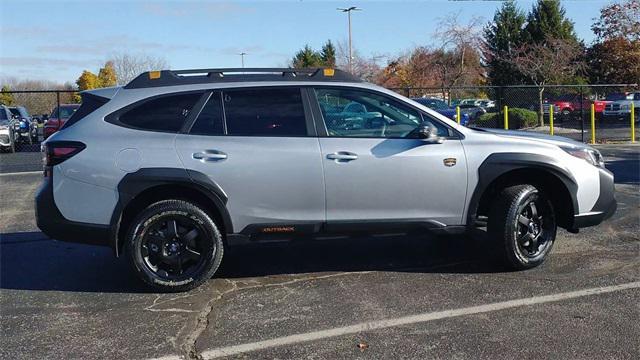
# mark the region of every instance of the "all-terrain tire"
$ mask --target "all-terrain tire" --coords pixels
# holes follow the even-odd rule
[[[224,249],[222,236],[211,216],[204,210],[197,205],[183,200],[163,200],[150,205],[134,219],[127,233],[126,244],[126,251],[129,261],[138,277],[153,288],[162,292],[178,292],[187,291],[197,287],[212,277],[219,267],[222,260]],[[194,265],[195,270],[182,274],[178,273],[169,275],[168,271],[154,270],[149,260],[150,254],[148,243],[145,243],[145,236],[155,236],[163,232],[152,233],[154,226],[158,226],[158,222],[169,223],[173,219],[178,219],[183,222],[192,223],[197,228],[199,251],[198,266]],[[169,249],[164,245],[153,243],[155,252]],[[182,259],[179,268],[182,272]],[[180,249],[179,245],[173,247]]]
[[[502,190],[490,210],[487,229],[491,239],[496,241],[497,249],[505,263],[510,268],[516,270],[530,269],[543,263],[550,251],[555,240],[557,228],[553,206],[549,199],[534,186],[525,184],[507,187]],[[534,212],[539,214],[541,220],[538,225],[533,224],[525,225],[527,213],[531,212],[530,203],[534,203]],[[529,240],[530,253],[525,247],[526,243],[523,239]],[[537,238],[533,238],[534,230],[539,230]],[[537,244],[538,251],[532,251]],[[524,233],[526,229],[532,233]]]

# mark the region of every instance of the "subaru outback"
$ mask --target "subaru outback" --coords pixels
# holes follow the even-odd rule
[[[117,257],[124,254],[140,278],[159,291],[184,291],[196,287],[213,276],[222,261],[224,250],[231,246],[276,239],[298,239],[330,234],[368,234],[426,231],[443,234],[457,234],[484,227],[495,245],[495,252],[511,269],[529,269],[542,263],[552,249],[558,226],[576,233],[579,228],[595,225],[610,217],[616,209],[613,174],[605,169],[600,152],[579,142],[531,133],[467,128],[414,101],[335,69],[209,69],[178,71],[150,71],[142,74],[124,86],[82,92],[82,105],[64,125],[43,144],[44,179],[36,198],[37,226],[51,238],[111,247]]]

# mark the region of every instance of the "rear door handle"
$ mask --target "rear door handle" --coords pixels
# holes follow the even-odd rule
[[[213,162],[225,160],[229,157],[228,156],[227,154],[221,151],[215,150],[203,150],[205,151],[193,153],[192,156],[193,159],[199,160],[203,162]]]
[[[344,162],[356,160],[358,159],[358,155],[357,154],[345,151],[338,151],[340,152],[332,153],[327,155],[327,159],[334,160],[338,162]]]

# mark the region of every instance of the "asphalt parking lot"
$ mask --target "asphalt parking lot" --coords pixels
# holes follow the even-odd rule
[[[38,172],[17,173],[0,169],[0,279],[0,358],[14,359],[127,358],[299,358],[322,359],[347,358],[444,358],[448,359],[543,358],[591,358],[640,359],[640,160],[640,146],[600,146],[616,179],[618,210],[613,218],[597,227],[584,229],[576,235],[561,230],[550,258],[542,267],[523,272],[509,272],[496,265],[485,239],[481,235],[437,238],[428,235],[319,240],[236,248],[226,254],[219,274],[205,285],[187,294],[152,294],[133,277],[123,259],[115,259],[110,249],[48,240],[35,226],[33,198],[42,175]]]

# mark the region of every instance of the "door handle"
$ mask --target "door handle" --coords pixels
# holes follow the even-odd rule
[[[228,158],[228,155],[226,153],[216,150],[205,150],[202,152],[197,152],[192,154],[192,158],[204,162],[211,162],[220,161],[224,160]]]
[[[338,162],[344,162],[356,160],[358,159],[358,155],[354,153],[344,151],[340,151],[340,152],[328,154],[326,159],[335,160]]]

